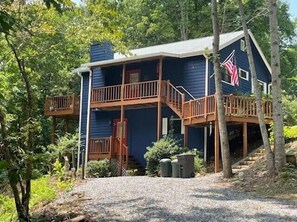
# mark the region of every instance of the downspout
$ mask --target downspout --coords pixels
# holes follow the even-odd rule
[[[79,123],[79,135],[78,140],[79,138],[78,148],[77,165],[77,169],[79,168],[80,164],[80,154],[81,138],[81,128],[82,112],[82,105],[83,89],[83,78],[80,72],[78,72],[76,73],[80,76],[81,80],[80,97],[80,106]]]
[[[85,168],[86,170],[88,159],[88,154],[89,142],[90,126],[90,117],[91,109],[90,111],[91,95],[92,79],[92,70],[90,69],[88,70],[89,74],[89,84],[88,99],[88,103],[87,118],[86,135],[86,139],[85,156]]]
[[[83,92],[83,78],[82,73],[87,72],[89,72],[89,78],[88,101],[88,107],[87,120],[86,147],[86,157],[87,159],[88,143],[89,128],[90,106],[90,98],[91,85],[92,71],[87,67],[83,68],[79,68],[75,70],[72,71],[72,73],[75,73],[80,76],[81,80],[80,97],[80,105],[79,124],[79,139],[78,137],[79,142],[78,146],[77,165],[77,169],[79,168],[80,164],[80,158],[81,136],[82,116],[82,112]],[[85,162],[87,162],[86,160]]]
[[[209,71],[208,73],[209,65],[209,60],[207,55],[203,54],[203,55],[205,58],[206,63],[205,66],[205,96],[208,96],[209,86]],[[204,157],[204,162],[208,161],[207,160],[207,142],[208,138],[207,127],[204,127],[204,153],[203,151]]]

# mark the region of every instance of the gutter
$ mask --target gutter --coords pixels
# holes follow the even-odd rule
[[[206,60],[205,65],[205,96],[208,96],[209,92],[209,62],[208,56],[204,53],[203,54],[204,58],[205,56],[205,62]],[[203,151],[204,157],[204,162],[208,161],[207,160],[207,147],[208,143],[207,145],[208,136],[207,131],[207,127],[208,126],[204,127],[204,153]]]

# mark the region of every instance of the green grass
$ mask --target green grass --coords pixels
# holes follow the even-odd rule
[[[57,197],[58,194],[69,190],[72,188],[72,183],[63,181],[61,182],[54,179],[47,175],[32,181],[32,192],[30,202],[30,210],[35,209],[40,207],[50,202]],[[14,201],[13,197],[6,194],[0,194],[0,221],[2,222],[11,221],[15,221],[17,217]]]

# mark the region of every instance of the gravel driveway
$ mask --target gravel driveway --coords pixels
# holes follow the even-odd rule
[[[249,193],[238,192],[219,182],[220,174],[215,174],[208,176],[190,179],[168,178],[134,177],[120,177],[96,179],[91,179],[77,187],[72,191],[56,201],[56,203],[61,203],[70,201],[77,194],[84,194],[84,201],[81,202],[81,209],[97,221],[185,221],[270,221],[297,221],[297,202],[259,197]]]

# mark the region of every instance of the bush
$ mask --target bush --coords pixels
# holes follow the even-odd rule
[[[106,160],[94,161],[89,161],[87,164],[87,170],[86,168],[87,176],[90,177],[98,178],[101,177],[108,177],[112,175],[112,168],[110,163],[109,160],[105,159]]]
[[[167,136],[156,142],[155,141],[151,147],[147,147],[147,151],[144,156],[147,162],[147,173],[150,175],[157,175],[159,168],[159,161],[164,158],[169,158],[172,156],[183,152],[185,149],[178,145],[178,141],[174,139],[170,136]]]
[[[37,179],[43,176],[43,175],[39,170],[35,169],[33,169],[32,174],[32,179]]]
[[[284,133],[285,139],[293,139],[297,138],[297,126],[284,126]]]

